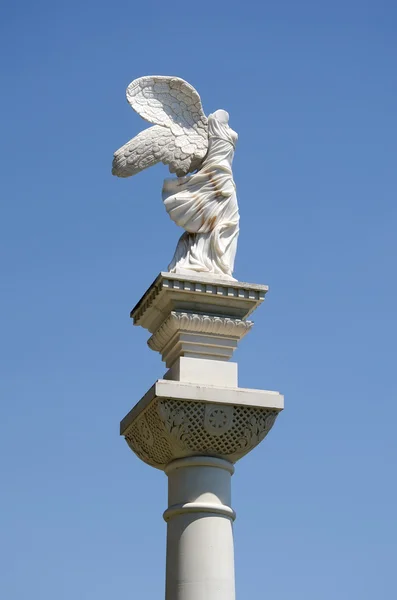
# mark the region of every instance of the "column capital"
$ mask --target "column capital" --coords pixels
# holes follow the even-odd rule
[[[283,396],[276,392],[269,391],[208,385],[169,380],[158,380],[121,422],[120,431],[135,454],[149,465],[164,470],[171,461],[187,457],[208,455],[234,463],[248,453],[266,437],[283,407]]]

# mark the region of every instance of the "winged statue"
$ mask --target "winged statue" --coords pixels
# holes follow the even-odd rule
[[[128,102],[137,113],[153,125],[140,133],[114,153],[112,173],[119,177],[129,177],[160,162],[164,163],[176,177],[165,179],[162,191],[162,198],[170,218],[185,230],[179,241],[173,258],[168,268],[169,272],[184,273],[188,272],[205,273],[217,277],[232,279],[239,229],[239,214],[232,165],[238,135],[228,126],[229,116],[225,110],[218,110],[207,117],[203,110],[199,94],[189,83],[177,77],[161,76],[145,76],[135,80],[128,86],[126,94]]]

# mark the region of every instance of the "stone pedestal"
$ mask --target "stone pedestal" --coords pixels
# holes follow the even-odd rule
[[[150,331],[149,347],[160,353],[168,369],[163,378],[157,381],[121,422],[121,433],[134,453],[150,466],[165,471],[169,482],[168,507],[164,514],[167,526],[166,600],[235,600],[232,523],[236,515],[230,505],[230,480],[234,470],[233,464],[249,452],[265,438],[283,407],[283,398],[278,392],[239,388],[237,364],[228,362],[242,337],[251,330],[253,323],[247,319],[264,299],[268,287],[194,275],[161,273],[131,312],[134,323]]]

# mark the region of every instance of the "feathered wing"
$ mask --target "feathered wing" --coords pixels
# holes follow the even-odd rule
[[[145,119],[155,125],[143,131],[117,151],[114,156],[112,173],[120,177],[131,176],[161,161],[169,166],[170,172],[182,176],[197,169],[206,155],[208,147],[208,136],[207,119],[203,111],[199,95],[192,86],[180,78],[160,76],[138,78],[127,87],[127,99],[133,109]]]

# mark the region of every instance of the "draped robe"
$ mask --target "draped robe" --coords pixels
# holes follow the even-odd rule
[[[239,215],[235,185],[231,169],[237,135],[229,126],[217,120],[214,115],[209,115],[208,120],[209,143],[208,152],[199,171],[192,175],[174,179],[165,179],[163,187],[162,196],[167,211],[171,219],[186,230],[179,240],[173,259],[168,268],[169,272],[178,272],[191,271],[211,273],[221,277],[232,279],[239,227]]]

